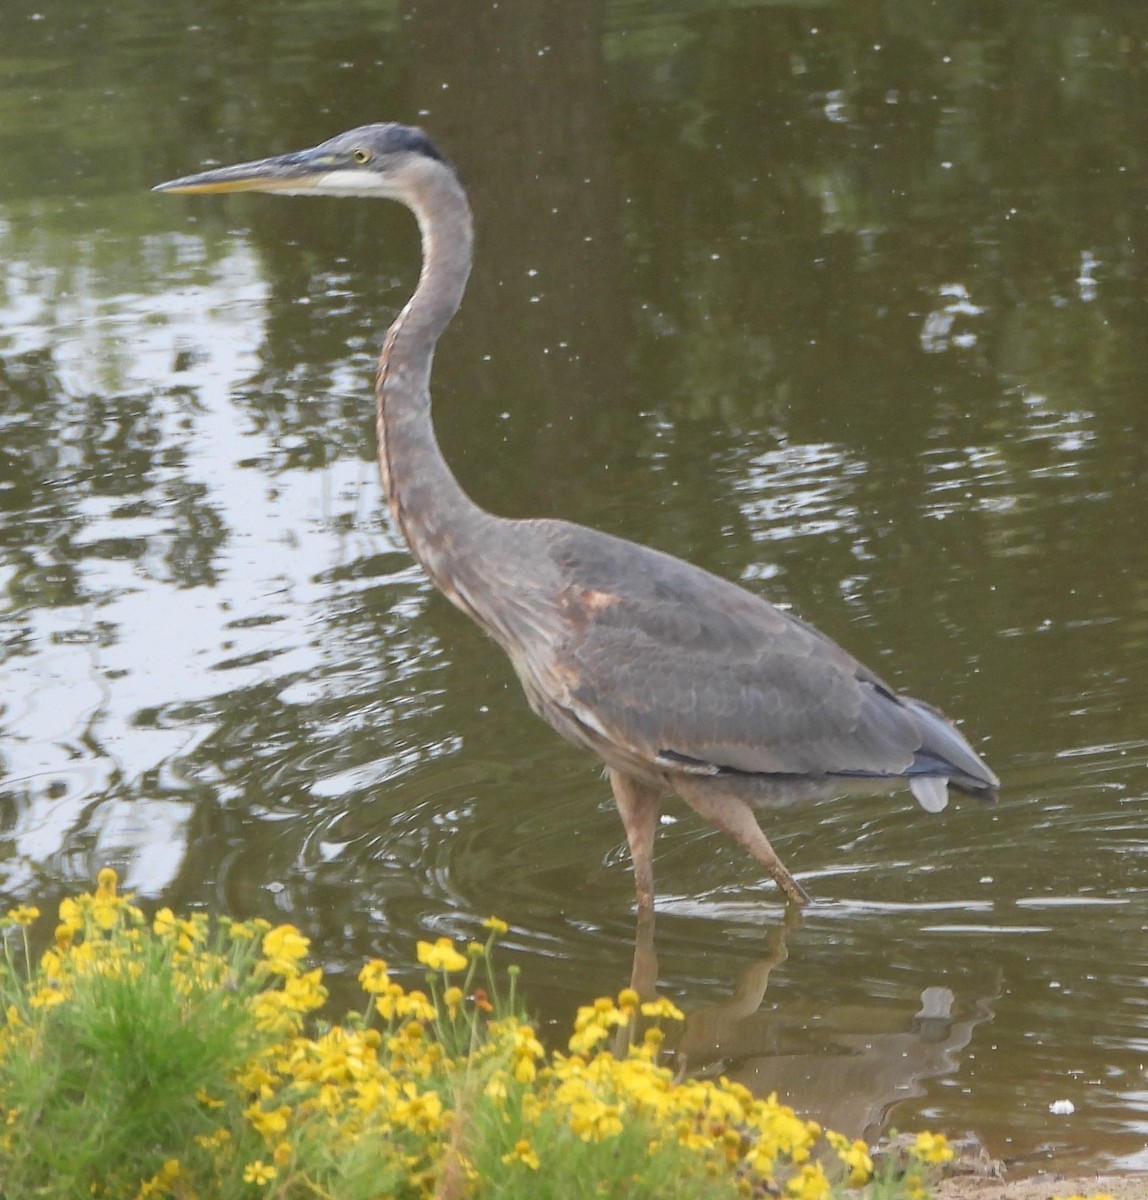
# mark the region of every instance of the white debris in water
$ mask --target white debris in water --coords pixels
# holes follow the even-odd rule
[[[1051,1114],[1060,1116],[1065,1115],[1071,1115],[1075,1110],[1075,1106],[1072,1101],[1066,1099],[1062,1099],[1052,1102],[1049,1106],[1049,1110]]]

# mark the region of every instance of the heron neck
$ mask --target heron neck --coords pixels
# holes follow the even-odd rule
[[[415,292],[388,332],[379,362],[376,386],[376,407],[379,465],[384,491],[395,520],[409,546],[435,584],[464,609],[470,609],[460,591],[457,564],[466,557],[482,524],[493,519],[466,495],[446,463],[436,439],[431,416],[429,383],[436,342],[459,307],[470,270],[473,238],[471,212],[463,189],[451,170],[436,164],[417,181],[407,199],[419,222],[422,239],[423,266]]]

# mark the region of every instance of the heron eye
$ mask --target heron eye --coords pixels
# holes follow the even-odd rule
[[[360,148],[353,151],[353,157],[356,162],[360,164],[364,164],[370,161],[372,156],[369,150]]]

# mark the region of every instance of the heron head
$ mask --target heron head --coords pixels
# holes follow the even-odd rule
[[[192,194],[252,191],[297,195],[382,197],[403,200],[428,164],[448,165],[436,146],[420,128],[393,123],[365,125],[336,136],[310,149],[198,173],[157,185],[153,191]]]

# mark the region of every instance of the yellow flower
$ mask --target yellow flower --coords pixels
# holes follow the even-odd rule
[[[364,965],[358,976],[359,983],[366,992],[372,995],[377,995],[386,989],[388,985],[388,965],[383,959],[373,959]]]
[[[433,944],[420,940],[416,947],[418,962],[432,970],[440,970],[444,972],[455,972],[464,970],[468,964],[467,958],[457,951],[449,938],[441,937]]]
[[[255,1018],[258,1028],[264,1031],[284,1035],[298,1033],[302,1027],[302,1011],[292,998],[281,992],[272,990],[259,993],[249,1001],[250,1010]]]
[[[136,1194],[136,1200],[152,1200],[169,1194],[172,1182],[181,1174],[181,1168],[178,1159],[168,1159],[158,1173],[142,1183]]]
[[[42,986],[29,997],[29,1004],[34,1008],[50,1008],[64,1002],[68,994],[61,988],[57,986]]]
[[[839,1159],[844,1165],[850,1168],[848,1179],[849,1187],[862,1187],[872,1177],[873,1167],[866,1143],[860,1139],[851,1141],[842,1134],[830,1130],[825,1133],[826,1139],[836,1152]]]
[[[115,899],[118,880],[117,872],[111,867],[104,867],[99,872],[97,878],[97,894],[99,898]]]
[[[297,1012],[304,1013],[321,1007],[327,999],[327,989],[321,984],[322,974],[321,968],[316,968],[309,972],[286,980],[283,991],[285,1005]]]
[[[919,1173],[908,1173],[904,1179],[907,1200],[930,1200]]]
[[[358,1080],[354,1086],[356,1092],[353,1102],[356,1107],[366,1113],[376,1112],[384,1103],[389,1102],[390,1097],[380,1081],[376,1079]]]
[[[423,992],[415,990],[403,995],[400,988],[399,994],[395,997],[394,1010],[395,1014],[401,1017],[410,1017],[417,1021],[432,1021],[436,1014],[434,1007]]]
[[[83,928],[83,912],[77,900],[71,897],[67,897],[60,902],[58,913],[61,924],[74,932],[80,932]]]
[[[955,1156],[954,1152],[949,1146],[945,1135],[926,1132],[918,1134],[911,1152],[917,1158],[922,1162],[932,1164],[939,1164],[951,1161]]]
[[[222,1127],[209,1134],[194,1135],[193,1141],[198,1145],[208,1150],[222,1146],[230,1140],[231,1134],[227,1128]]]
[[[482,922],[483,927],[498,935],[504,935],[508,932],[509,926],[507,922],[497,917],[492,915]]]
[[[528,1052],[537,1057],[542,1057],[545,1052],[531,1025],[524,1023],[516,1023],[511,1027],[515,1044],[518,1049]]]
[[[571,1053],[580,1056],[587,1056],[593,1053],[598,1043],[606,1039],[609,1035],[608,1029],[601,1024],[589,1025],[573,1034],[569,1040],[568,1047]]]
[[[170,908],[165,907],[157,912],[153,922],[153,930],[156,935],[167,940],[175,941],[178,948],[183,954],[189,954],[193,949],[196,942],[202,940],[206,932],[201,913],[196,915],[201,919],[181,919],[176,917]]]
[[[287,1119],[291,1114],[291,1110],[286,1104],[272,1111],[264,1110],[257,1102],[244,1110],[244,1114],[256,1130],[266,1138],[285,1132],[287,1128]]]
[[[268,1071],[263,1065],[253,1062],[236,1076],[236,1080],[243,1089],[250,1093],[268,1094],[278,1081],[276,1076]]]
[[[261,1186],[268,1184],[278,1176],[277,1168],[260,1160],[255,1160],[247,1165],[243,1174],[243,1181]]]
[[[651,1026],[645,1030],[643,1037],[643,1044],[647,1051],[651,1055],[656,1055],[664,1041],[665,1035],[664,1031],[655,1026]]]
[[[502,1156],[502,1162],[506,1164],[520,1162],[532,1170],[539,1170],[540,1161],[536,1152],[528,1140],[523,1139],[518,1141],[510,1152]]]
[[[794,1200],[831,1200],[831,1188],[828,1180],[819,1164],[806,1164],[801,1171],[786,1183],[785,1196]]]
[[[15,924],[21,926],[28,926],[35,922],[41,914],[39,909],[33,906],[20,905],[7,911],[7,918]]]
[[[599,1142],[620,1135],[623,1130],[620,1106],[595,1099],[574,1102],[570,1107],[570,1119],[569,1124],[572,1131],[584,1141],[592,1141]]]
[[[420,1093],[413,1081],[403,1085],[402,1091],[405,1099],[397,1100],[392,1109],[395,1122],[400,1126],[404,1125],[418,1134],[430,1134],[440,1129],[444,1124],[442,1100],[436,1093],[431,1091]]]
[[[641,1010],[642,1016],[671,1019],[677,1021],[684,1021],[684,1014],[670,1001],[664,998],[660,998],[654,1001],[641,1004]]]
[[[345,1107],[342,1090],[333,1083],[325,1083],[320,1087],[317,1098],[317,1104],[331,1116],[336,1117],[342,1112]]]
[[[262,948],[269,969],[278,974],[290,975],[296,973],[298,961],[306,956],[310,943],[293,925],[281,925],[269,931],[263,939]]]

